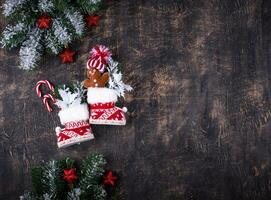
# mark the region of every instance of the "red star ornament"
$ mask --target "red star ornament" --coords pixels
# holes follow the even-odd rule
[[[66,169],[64,170],[64,174],[63,179],[69,183],[70,184],[72,184],[76,179],[77,181],[78,177],[76,174],[76,169],[75,169],[71,168],[73,169]]]
[[[42,15],[44,16],[40,16],[37,20],[37,26],[41,29],[48,29],[50,27],[52,20],[52,18],[51,17],[47,15]]]
[[[103,183],[104,185],[115,186],[117,178],[117,177],[113,175],[112,171],[108,171],[103,178]]]
[[[62,63],[69,63],[74,62],[74,56],[76,53],[76,52],[69,49],[65,49],[59,56],[60,56]]]
[[[88,15],[86,18],[87,25],[90,26],[98,26],[98,25],[100,18],[98,15]]]

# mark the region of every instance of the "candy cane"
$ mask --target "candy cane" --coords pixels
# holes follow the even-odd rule
[[[54,88],[52,84],[47,80],[40,80],[42,81],[38,81],[36,85],[36,91],[37,95],[41,98],[42,96],[41,89],[40,91],[40,86],[43,84],[47,85],[50,90],[53,91],[54,91]]]
[[[54,86],[47,80],[40,80],[42,81],[38,81],[36,85],[36,92],[39,97],[42,98],[43,103],[48,111],[48,112],[52,112],[52,109],[49,103],[49,100],[51,100],[53,104],[54,103],[56,102],[55,98],[50,94],[46,94],[43,96],[42,97],[42,93],[40,89],[41,85],[45,84],[46,85],[47,85],[49,89],[53,92],[54,92]]]
[[[52,112],[53,111],[49,103],[49,100],[53,101],[51,102],[53,103],[57,102],[56,101],[54,97],[50,94],[47,94],[42,97],[43,103],[48,111],[48,112]]]

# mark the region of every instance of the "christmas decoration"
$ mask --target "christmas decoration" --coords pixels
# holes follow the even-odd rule
[[[36,92],[38,96],[38,97],[42,98],[43,103],[48,111],[48,112],[52,112],[52,109],[49,103],[49,100],[51,100],[53,104],[54,103],[56,102],[52,95],[50,94],[48,94],[42,95],[40,87],[44,84],[45,85],[49,88],[50,91],[54,91],[54,87],[49,81],[45,80],[40,80],[42,81],[38,81],[36,85]]]
[[[65,49],[60,55],[60,57],[62,61],[62,63],[69,63],[74,62],[74,56],[76,53],[76,52],[69,49]]]
[[[104,168],[106,161],[104,157],[100,154],[91,154],[84,160],[80,168],[75,168],[75,163],[73,159],[68,158],[61,160],[53,160],[48,162],[41,166],[33,168],[31,173],[32,179],[33,191],[27,192],[20,197],[21,200],[41,200],[39,199],[47,200],[51,199],[60,200],[103,200],[110,199],[109,192],[108,194],[105,187],[103,184],[103,177],[105,172]],[[79,171],[77,176],[76,171]],[[116,176],[114,180],[116,180]]]
[[[52,18],[49,16],[44,15],[44,16],[39,17],[37,21],[37,24],[40,29],[47,29],[49,28],[51,24]]]
[[[86,17],[86,21],[88,26],[98,26],[98,25],[100,18],[98,15],[90,15]]]
[[[64,177],[63,177],[65,181],[66,181],[70,184],[72,184],[76,179],[77,181],[78,177],[76,174],[76,169],[72,168],[73,169],[65,169],[64,172]]]
[[[108,171],[104,177],[102,178],[104,179],[103,182],[104,185],[115,186],[117,178],[118,177],[114,176],[112,171]]]
[[[111,58],[112,55],[108,48],[107,48],[104,46],[98,45],[92,49],[91,54],[91,58],[88,60],[87,65],[87,69],[91,69],[92,68],[97,69],[102,73],[104,72],[105,68],[105,66]]]
[[[54,86],[47,80],[40,80],[42,81],[38,81],[36,85],[36,92],[38,96],[39,97],[41,98],[43,96],[41,91],[41,87],[42,85],[46,85],[49,89],[50,91],[54,91]]]
[[[56,101],[52,95],[51,94],[47,94],[42,97],[43,103],[48,111],[48,112],[52,112],[53,111],[49,103],[50,100],[52,103],[52,104],[56,103]]]
[[[51,100],[53,104],[57,105],[60,110],[58,114],[60,118],[60,122],[64,127],[62,130],[59,126],[55,129],[57,137],[57,144],[59,148],[70,146],[75,144],[94,139],[91,127],[88,121],[89,117],[88,105],[84,102],[86,102],[84,94],[85,92],[82,85],[78,83],[70,86],[65,85],[54,88],[50,82],[46,80],[40,80],[36,85],[36,91],[38,96],[42,99],[44,104],[49,112],[52,112],[52,108],[48,101]],[[48,86],[52,94],[48,94],[42,95],[40,88],[43,83]]]
[[[48,52],[57,55],[75,39],[82,37],[85,31],[87,25],[84,19],[85,14],[86,16],[94,16],[87,21],[93,25],[98,23],[98,19],[96,13],[101,9],[101,0],[81,0],[71,1],[49,0],[6,0],[3,4],[3,14],[10,21],[2,33],[2,35],[0,43],[3,48],[10,48],[19,47],[19,57],[20,63],[19,67],[26,70],[30,70],[36,67],[44,52]],[[62,59],[64,63],[73,62],[70,55],[69,59]]]
[[[125,91],[131,91],[132,87],[123,83],[122,79],[122,75],[119,68],[119,64],[112,59],[112,55],[108,48],[102,45],[98,45],[92,49],[90,53],[90,57],[87,63],[87,78],[83,83],[87,90],[87,100],[89,104],[90,112],[90,117],[89,122],[92,124],[119,125],[125,125],[126,123],[125,112],[127,112],[127,107],[120,108],[115,106],[115,104],[118,100],[119,97],[124,97]]]

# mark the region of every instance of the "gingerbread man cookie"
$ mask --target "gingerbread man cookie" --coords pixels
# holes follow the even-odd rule
[[[109,73],[107,72],[103,73],[103,74],[98,70],[94,68],[92,68],[87,70],[87,75],[88,79],[84,80],[83,84],[85,88],[94,87],[105,87],[108,82],[109,78]]]

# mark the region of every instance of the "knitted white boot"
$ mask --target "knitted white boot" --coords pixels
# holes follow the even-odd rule
[[[88,100],[90,112],[90,116],[89,120],[90,124],[94,124],[115,125],[125,125],[126,123],[125,112],[127,112],[127,108],[126,107],[122,108],[116,107],[115,104],[116,103],[118,98],[116,93],[113,89],[105,88],[94,88],[90,87],[92,88],[88,88],[87,100]]]
[[[62,129],[59,127],[56,128],[57,142],[58,147],[61,148],[73,145],[79,143],[94,139],[94,136],[93,136],[91,127],[88,121],[89,116],[88,105],[86,104],[82,104],[62,110],[58,114],[60,118],[61,124],[65,126],[66,127]]]

